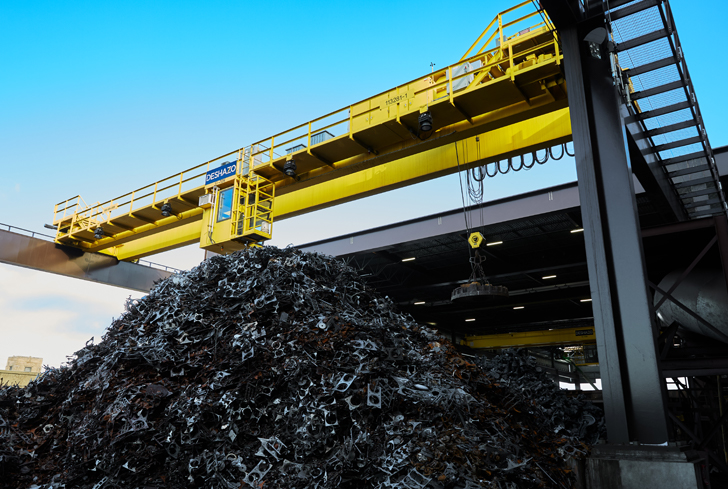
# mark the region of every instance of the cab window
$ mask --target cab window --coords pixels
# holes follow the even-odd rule
[[[218,199],[218,207],[217,222],[223,221],[231,218],[232,204],[232,194],[233,188],[229,188],[219,192]]]

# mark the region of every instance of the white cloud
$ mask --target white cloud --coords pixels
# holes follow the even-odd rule
[[[124,303],[127,297],[140,298],[143,294],[128,290],[8,265],[0,265],[0,365],[4,368],[7,357],[15,355],[42,357],[47,365],[58,366],[79,349],[93,336],[98,343],[114,317],[118,317],[124,310]]]

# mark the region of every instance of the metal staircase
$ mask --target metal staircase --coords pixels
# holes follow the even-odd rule
[[[668,0],[642,0],[630,2],[617,1],[607,2],[612,8],[607,13],[607,23],[614,46],[617,73],[621,72],[624,83],[623,93],[628,107],[627,123],[637,123],[641,128],[640,138],[645,140],[641,146],[645,158],[656,163],[666,175],[690,219],[725,213],[728,208],[721,186],[713,152],[710,145]]]

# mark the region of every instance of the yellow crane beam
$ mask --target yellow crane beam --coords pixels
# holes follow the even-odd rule
[[[596,339],[594,327],[560,329],[550,330],[473,336],[466,336],[460,344],[477,349],[492,349],[532,347],[555,346],[583,345],[596,344]]]
[[[87,205],[79,195],[55,206],[56,242],[111,255],[126,261],[197,241],[203,248],[220,252],[233,251],[271,237],[273,219],[285,218],[451,173],[464,169],[568,141],[571,135],[565,85],[557,36],[547,18],[527,1],[499,14],[457,63],[199,165],[106,202]]]
[[[275,198],[274,219],[280,220],[415,183],[458,172],[458,162],[461,168],[470,168],[497,157],[512,154],[521,154],[570,140],[571,134],[569,111],[565,108],[509,126],[496,129],[470,138],[369,168],[316,184],[277,194]],[[179,240],[177,246],[182,246],[198,241],[204,224],[202,219],[197,219],[184,227],[185,232],[181,233],[174,229],[159,232],[138,240],[131,240],[115,248],[113,254],[121,260],[134,259],[157,253],[156,247],[167,249],[174,248],[175,239]],[[197,239],[193,239],[196,231]]]

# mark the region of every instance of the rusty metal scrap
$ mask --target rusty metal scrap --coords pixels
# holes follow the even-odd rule
[[[447,339],[396,310],[392,302],[366,285],[353,269],[329,256],[265,247],[209,259],[196,268],[161,281],[141,300],[130,300],[98,344],[88,343],[64,367],[49,370],[26,388],[0,388],[0,487],[43,488],[158,488],[175,487],[236,488],[366,488],[443,489],[571,487],[574,479],[564,459],[583,456],[602,431],[601,413],[544,387],[548,381],[523,375],[509,375],[496,358],[481,366],[461,356]]]

